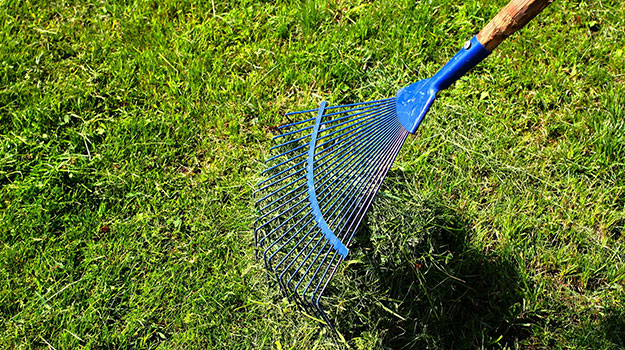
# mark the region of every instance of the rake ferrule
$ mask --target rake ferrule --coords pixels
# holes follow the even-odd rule
[[[422,80],[412,84],[398,91],[397,98],[397,111],[398,117],[403,127],[411,133],[415,133],[436,97],[438,91],[442,90],[447,88],[490,54],[490,53],[474,36],[471,40],[467,41],[461,50],[431,78]]]

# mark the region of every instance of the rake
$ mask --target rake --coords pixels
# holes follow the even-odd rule
[[[440,90],[447,88],[483,59],[507,37],[524,26],[554,0],[512,0],[474,37],[468,41],[458,53],[432,77],[412,84],[398,91],[396,97],[373,101],[336,106],[328,106],[327,102],[322,102],[319,108],[286,114],[286,118],[302,119],[279,128],[281,133],[273,138],[279,143],[270,150],[276,154],[266,160],[268,168],[261,173],[266,178],[260,182],[255,193],[257,213],[254,233],[257,256],[261,255],[269,275],[273,275],[283,293],[310,314],[317,315],[333,328],[332,324],[320,304],[321,297],[340,264],[349,255],[348,247],[374,197],[409,133],[415,133]]]

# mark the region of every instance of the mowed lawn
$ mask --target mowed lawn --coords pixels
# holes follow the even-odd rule
[[[285,112],[314,108],[324,99],[335,105],[388,97],[407,84],[432,75],[504,5],[507,1],[204,1],[0,1],[0,349],[423,349],[503,348],[552,349],[619,349],[625,347],[625,10],[621,0],[557,1],[525,28],[505,42],[477,68],[440,95],[417,135],[408,138],[323,302],[341,334],[335,335],[317,320],[302,313],[268,282],[253,247],[253,190]]]

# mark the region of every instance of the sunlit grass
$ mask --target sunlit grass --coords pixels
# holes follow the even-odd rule
[[[285,112],[316,107],[322,99],[336,105],[393,96],[400,87],[433,74],[506,3],[430,1],[198,2],[170,0],[134,2],[0,2],[0,348],[209,348],[356,349],[399,348],[620,348],[625,346],[624,264],[625,188],[625,9],[620,1],[558,1],[439,98],[416,136],[408,139],[354,243],[349,258],[331,284],[325,302],[342,336],[335,337],[315,319],[303,315],[268,284],[252,250],[252,193],[273,135]]]

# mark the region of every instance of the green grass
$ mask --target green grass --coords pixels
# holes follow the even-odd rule
[[[259,262],[254,260],[252,192],[275,130],[285,112],[311,108],[324,99],[336,104],[393,96],[398,88],[431,75],[492,17],[506,1],[278,1],[202,2],[179,0],[129,2],[33,1],[0,1],[0,349],[52,348],[309,349],[446,348],[615,349],[625,347],[625,9],[621,1],[557,1],[521,32],[504,42],[486,61],[440,96],[417,135],[406,142],[343,266],[334,279],[324,301],[342,336],[335,337],[315,320],[299,312],[268,285]]]

